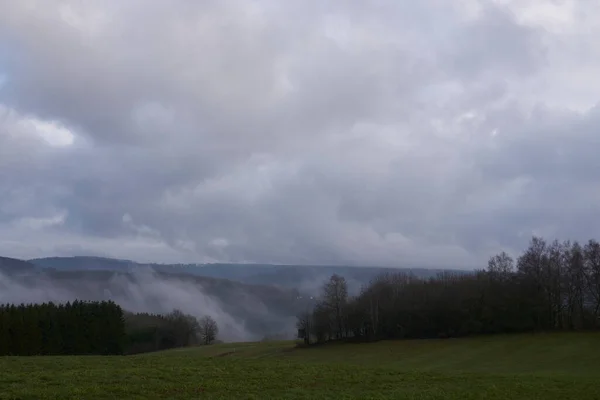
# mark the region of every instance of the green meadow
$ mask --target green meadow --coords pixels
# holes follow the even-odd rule
[[[0,357],[0,399],[545,399],[600,399],[600,333],[552,333],[548,334],[509,335],[454,339],[386,341],[364,344],[330,344],[306,348],[297,348],[295,342],[268,342],[225,344],[189,348],[132,356]]]

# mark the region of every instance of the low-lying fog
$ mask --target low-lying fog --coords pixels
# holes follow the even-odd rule
[[[272,305],[268,305],[256,295],[242,289],[217,289],[223,291],[218,295],[210,294],[201,283],[183,278],[160,275],[151,269],[146,268],[123,274],[100,272],[96,275],[88,272],[80,276],[70,275],[51,276],[45,273],[33,273],[21,276],[11,276],[0,273],[0,303],[23,303],[64,302],[76,300],[113,300],[126,310],[134,312],[167,313],[175,309],[199,317],[210,314],[219,324],[219,339],[226,341],[246,341],[259,340],[268,335],[284,335],[292,339],[295,332],[296,311],[300,308],[290,299],[289,310],[285,309],[285,305],[279,304],[275,309]],[[273,300],[281,304],[280,299]]]

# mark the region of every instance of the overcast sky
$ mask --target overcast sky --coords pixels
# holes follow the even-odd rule
[[[100,255],[159,262],[207,262],[211,261],[461,267],[483,267],[489,256],[501,250],[519,253],[533,235],[584,240],[600,236],[600,76],[600,3],[596,0],[376,0],[372,1],[268,0],[100,0],[94,1],[0,0],[0,255],[27,258],[55,255]]]

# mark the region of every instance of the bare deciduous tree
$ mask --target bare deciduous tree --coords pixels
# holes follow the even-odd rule
[[[348,299],[348,292],[347,283],[344,277],[343,277],[334,273],[328,282],[326,282],[323,288],[323,301],[325,306],[330,312],[335,325],[336,335],[339,338],[343,337],[345,333],[345,309]]]
[[[208,345],[214,342],[216,339],[219,331],[217,323],[211,316],[205,316],[200,319],[199,324],[199,330],[201,339],[203,344]]]
[[[600,317],[600,243],[595,240],[591,240],[584,246],[585,268],[587,285],[590,301],[592,304],[594,318],[597,322]]]
[[[298,338],[303,339],[305,344],[310,344],[310,338],[312,330],[312,314],[309,310],[301,313],[297,317],[297,321],[296,325],[298,330]]]
[[[488,262],[488,271],[491,275],[500,279],[504,279],[510,275],[514,270],[514,260],[504,251],[492,257]]]

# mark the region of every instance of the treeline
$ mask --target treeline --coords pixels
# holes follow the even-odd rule
[[[185,314],[178,310],[175,310],[167,315],[143,313],[126,313],[125,320],[127,335],[127,345],[126,354],[132,354],[163,350],[172,348],[212,344],[217,338],[219,329],[215,320],[208,315],[199,320],[193,316]]]
[[[216,322],[209,315],[199,320],[176,309],[167,315],[124,312],[121,307],[111,301],[91,302],[77,301],[64,304],[46,303],[42,304],[0,305],[0,356],[11,355],[16,356],[39,355],[110,355],[131,354],[201,344],[212,344],[216,339],[219,330]]]
[[[490,258],[487,268],[469,273],[444,272],[434,278],[422,279],[401,272],[379,276],[363,288],[358,296],[349,297],[345,278],[334,274],[324,286],[316,307],[298,316],[298,335],[307,343],[350,338],[361,340],[450,337],[485,334],[561,330],[581,330],[600,328],[600,243],[592,239],[583,246],[576,242],[546,242],[543,238],[533,237],[527,249],[515,260],[504,252]]]
[[[92,302],[76,301],[58,305],[53,303],[36,304],[6,305],[0,306],[0,355],[56,355],[71,354],[75,355],[94,354],[107,355],[123,353],[126,339],[122,309],[112,301]]]

